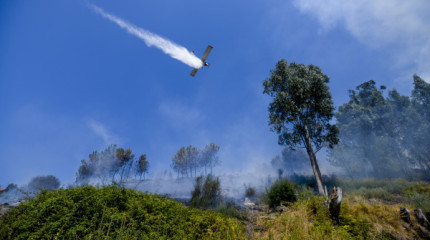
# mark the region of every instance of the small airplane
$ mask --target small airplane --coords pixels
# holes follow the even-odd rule
[[[211,51],[213,47],[210,45],[208,45],[201,58],[200,59],[202,60],[203,64],[203,66],[208,66],[210,65],[206,62],[205,61]],[[190,75],[194,77],[199,69],[200,68],[194,68],[191,73]],[[191,52],[194,54],[194,51]]]

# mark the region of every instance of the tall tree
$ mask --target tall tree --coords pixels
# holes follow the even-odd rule
[[[186,155],[186,151],[184,147],[181,147],[177,152],[172,159],[171,168],[172,166],[173,170],[177,172],[179,178],[179,175],[184,176],[185,173],[188,177],[188,172]]]
[[[334,107],[328,85],[329,77],[323,74],[319,67],[312,65],[306,65],[293,63],[288,64],[286,60],[282,59],[277,64],[275,69],[271,70],[271,76],[263,82],[264,92],[273,98],[273,102],[269,104],[269,123],[272,127],[271,129],[279,135],[278,143],[282,145],[286,145],[293,149],[297,147],[304,147],[307,151],[316,181],[320,196],[324,194],[324,190],[320,171],[315,153],[321,149],[325,143],[331,147],[338,142],[337,134],[338,130],[336,126],[329,123],[333,115]]]
[[[413,134],[415,144],[411,144],[411,153],[416,161],[415,163],[425,170],[429,176],[430,174],[430,110],[430,84],[425,82],[423,79],[416,75],[414,75],[414,88],[412,94],[412,101],[414,108],[417,112],[419,117],[415,118],[413,130],[418,129],[420,131],[410,131],[410,134]]]
[[[118,148],[116,151],[116,158],[114,164],[114,170],[119,169],[116,171],[120,171],[120,183],[122,183],[124,179],[124,178],[128,178],[129,172],[134,161],[134,154],[132,154],[132,150],[130,149],[125,150],[124,148]]]
[[[141,177],[143,173],[145,180],[145,175],[148,171],[149,166],[149,162],[147,160],[146,154],[142,154],[139,159],[137,167],[137,172],[140,176]]]
[[[197,148],[190,145],[186,149],[186,164],[188,167],[189,168],[191,177],[194,169],[194,176],[196,176],[197,169],[199,166],[199,161],[198,163],[199,157],[199,151]]]
[[[207,174],[207,168],[211,169],[210,170],[211,175],[212,173],[212,168],[220,164],[220,161],[217,155],[218,152],[220,148],[219,146],[212,142],[210,144],[206,145],[204,149],[201,151],[200,156],[200,166],[204,167],[206,176]]]

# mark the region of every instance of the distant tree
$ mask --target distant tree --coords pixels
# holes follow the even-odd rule
[[[120,172],[120,183],[122,183],[126,178],[127,180],[132,165],[133,165],[135,155],[133,154],[131,149],[124,150],[123,148],[118,148],[116,151],[116,158],[114,164],[114,170]]]
[[[180,148],[172,159],[171,167],[178,173],[178,177],[180,173],[183,177],[185,174],[188,178],[188,176],[193,176],[193,170],[196,177],[197,169],[199,166],[199,151],[197,148],[190,145],[191,146],[185,147],[187,148],[183,147]]]
[[[181,147],[172,159],[171,168],[172,166],[173,170],[177,172],[179,178],[179,174],[181,174],[183,177],[185,173],[188,177],[188,172],[186,155],[186,151],[184,147]]]
[[[106,180],[110,178],[112,182],[116,180],[115,179],[119,174],[119,179],[120,184],[121,184],[127,181],[131,172],[134,170],[138,172],[139,170],[139,165],[137,168],[133,168],[135,155],[133,154],[131,149],[117,148],[117,146],[113,144],[108,146],[107,148],[99,152],[94,150],[89,156],[89,160],[82,160],[80,166],[76,175],[76,182],[81,183],[85,183],[89,181],[93,178],[98,178],[104,185]],[[148,166],[146,162],[146,169],[141,173],[146,173]]]
[[[149,162],[147,160],[146,154],[142,154],[139,159],[137,167],[137,172],[140,176],[141,177],[143,173],[143,175],[145,179],[145,175],[148,171],[149,166]]]
[[[340,130],[340,143],[329,153],[329,161],[338,166],[342,167],[353,177],[359,176],[384,178],[391,177],[402,177],[411,175],[410,171],[417,166],[421,159],[427,159],[429,146],[425,139],[428,138],[428,122],[424,119],[425,114],[419,112],[419,107],[413,104],[418,102],[413,95],[412,101],[408,96],[402,96],[394,89],[388,92],[388,96],[384,98],[385,85],[377,89],[375,81],[371,80],[358,85],[355,91],[349,89],[350,101],[342,105],[336,114],[337,123]],[[414,91],[418,88],[421,82],[416,84]],[[420,167],[428,169],[425,164]],[[415,80],[419,82],[416,76]]]
[[[190,145],[186,149],[186,164],[188,167],[189,168],[191,177],[192,177],[192,173],[194,169],[194,176],[196,176],[197,170],[197,169],[199,166],[199,161],[198,163],[199,157],[199,151],[197,148]]]
[[[76,181],[79,182],[85,182],[89,180],[93,175],[94,174],[94,170],[90,164],[87,160],[81,160],[81,166],[79,167],[78,172],[76,175]]]
[[[214,143],[209,143],[211,144],[206,145],[204,149],[201,151],[200,156],[200,166],[204,167],[205,171],[205,175],[207,175],[207,168],[211,169],[210,170],[211,175],[212,174],[212,170],[213,168],[221,163],[217,155],[218,151],[219,151],[220,147]]]
[[[276,68],[271,71],[271,76],[263,82],[264,93],[274,98],[269,107],[269,124],[272,128],[279,136],[278,143],[282,145],[286,145],[293,149],[297,147],[304,147],[307,151],[315,177],[319,194],[323,195],[324,191],[320,171],[315,153],[321,149],[324,145],[331,147],[338,142],[337,134],[338,130],[336,126],[329,123],[332,118],[334,113],[334,107],[328,85],[329,77],[323,74],[319,67],[312,65],[306,65],[293,63],[289,64],[283,59],[277,63]]]
[[[53,190],[58,189],[60,185],[60,181],[56,177],[52,175],[47,175],[49,176],[39,176],[32,178],[33,179],[29,182],[28,187],[31,189],[39,191],[44,190]]]
[[[287,175],[296,174],[304,171],[305,170],[310,170],[309,165],[307,162],[308,161],[308,157],[306,153],[301,149],[292,150],[291,148],[287,147],[285,147],[282,151],[281,156],[277,155],[276,157],[272,159],[271,164],[275,169],[279,169],[283,170],[283,174],[285,171]]]
[[[414,75],[414,88],[412,92],[412,104],[417,113],[413,118],[413,129],[419,129],[419,131],[410,131],[410,134],[413,134],[414,141],[409,141],[409,143],[415,143],[410,145],[410,152],[413,156],[415,160],[415,164],[426,170],[428,176],[430,176],[430,109],[430,84],[424,81],[423,79],[416,75]]]
[[[13,183],[12,183],[8,184],[8,185],[5,190],[6,192],[9,191],[13,190],[18,189],[18,185]]]

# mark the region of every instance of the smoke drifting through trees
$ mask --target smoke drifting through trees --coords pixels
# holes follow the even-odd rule
[[[81,160],[81,165],[79,168],[76,179],[76,183],[86,183],[95,178],[105,184],[107,180],[113,181],[117,180],[121,183],[126,182],[133,171],[135,176],[144,174],[148,172],[149,165],[145,154],[141,155],[138,161],[135,163],[135,156],[130,149],[117,148],[117,145],[111,145],[101,152],[95,151],[89,155],[89,160]]]
[[[182,176],[193,177],[193,172],[195,178],[197,175],[197,171],[201,171],[204,169],[205,174],[207,175],[207,170],[210,169],[210,173],[212,173],[212,168],[220,164],[220,161],[217,155],[220,147],[214,143],[209,143],[211,144],[206,145],[204,149],[200,150],[195,147],[191,146],[185,147],[180,148],[173,158],[171,166],[174,171],[177,172],[177,176],[181,175]]]
[[[306,174],[310,173],[311,168],[309,166],[309,160],[307,154],[301,149],[293,150],[286,146],[282,151],[281,156],[279,155],[275,156],[271,161],[271,165],[278,170],[280,177],[284,174],[286,175],[301,174]],[[282,175],[279,171],[281,169]]]
[[[401,177],[429,179],[430,171],[430,85],[414,74],[414,87],[411,97],[401,95],[394,89],[388,92],[388,96],[384,97],[385,86],[381,86],[378,91],[375,81],[371,80],[357,86],[356,91],[349,89],[350,101],[340,107],[336,114],[337,122],[340,130],[339,143],[329,154],[329,161],[333,164],[344,168],[350,177],[371,177],[386,178]]]

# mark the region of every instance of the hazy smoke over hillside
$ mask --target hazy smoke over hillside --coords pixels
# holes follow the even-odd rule
[[[126,21],[106,12],[102,9],[94,5],[89,6],[102,16],[107,19],[115,23],[132,35],[136,36],[144,41],[148,47],[154,46],[158,48],[173,58],[178,60],[186,64],[191,67],[196,68],[200,68],[204,65],[201,60],[185,48],[177,44],[149,31],[142,29],[131,24]]]

